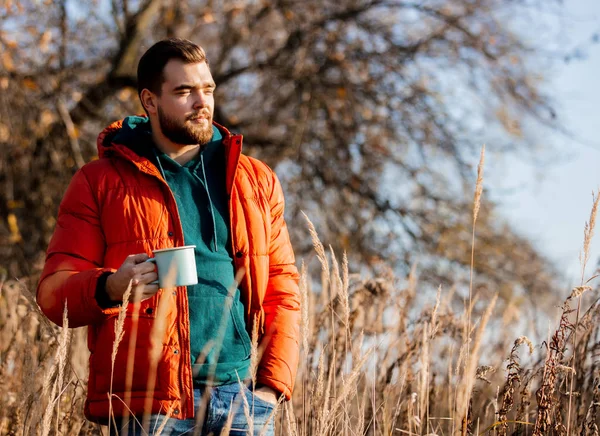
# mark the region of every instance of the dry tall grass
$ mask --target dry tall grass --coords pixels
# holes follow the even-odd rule
[[[470,289],[462,293],[471,302],[458,306],[453,295],[461,290],[438,288],[438,293],[419,285],[417,267],[405,279],[392,276],[365,278],[350,274],[345,255],[340,266],[333,251],[327,252],[311,222],[309,228],[321,269],[321,282],[309,280],[309,268],[303,265],[300,286],[302,302],[301,360],[293,401],[279,406],[276,418],[277,433],[293,436],[320,435],[560,435],[599,436],[600,409],[600,300],[592,281],[584,279],[598,203],[596,196],[585,234],[582,256],[582,281],[562,303],[559,319],[546,341],[534,346],[525,335],[511,340],[512,331],[495,308],[496,296],[471,295]],[[41,315],[29,290],[34,284],[0,278],[0,390],[0,434],[100,434],[102,430],[82,417],[87,373],[87,351],[84,329],[71,331],[53,326]],[[417,292],[432,292],[431,304],[419,308]],[[481,183],[478,179],[473,224],[481,197]],[[242,404],[247,412],[253,405]],[[253,362],[257,359],[254,345]]]

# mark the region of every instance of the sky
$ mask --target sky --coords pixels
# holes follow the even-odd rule
[[[541,167],[520,157],[505,158],[502,163],[493,167],[489,177],[491,188],[499,187],[493,195],[494,200],[500,202],[500,211],[518,232],[528,237],[541,252],[551,259],[564,275],[564,284],[569,287],[580,285],[581,271],[579,257],[583,244],[584,224],[589,220],[592,203],[592,191],[597,192],[600,187],[600,136],[598,132],[600,117],[600,43],[591,43],[594,33],[600,34],[600,0],[568,0],[562,3],[563,13],[551,20],[551,30],[557,43],[561,44],[566,52],[577,53],[576,57],[568,62],[558,59],[545,74],[547,92],[553,96],[561,124],[571,135],[545,131],[541,134],[550,146],[535,157],[546,163]],[[586,279],[592,276],[600,259],[600,223],[592,244],[591,255],[585,275]]]

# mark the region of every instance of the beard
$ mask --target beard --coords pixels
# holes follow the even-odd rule
[[[158,119],[161,130],[164,136],[172,142],[181,145],[193,145],[197,144],[202,145],[207,144],[212,138],[213,133],[212,120],[212,116],[209,116],[207,126],[195,125],[189,122],[194,118],[196,118],[200,115],[198,113],[188,116],[185,121],[181,122],[176,119],[171,117],[161,110],[160,105],[158,108]]]

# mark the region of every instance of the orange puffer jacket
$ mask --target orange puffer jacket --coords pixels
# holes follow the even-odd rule
[[[142,150],[135,150],[111,141],[123,124],[119,120],[100,133],[98,140],[99,159],[86,165],[75,174],[60,206],[56,227],[47,251],[47,257],[37,290],[37,302],[49,319],[61,326],[65,304],[67,308],[69,327],[88,326],[89,365],[90,369],[85,415],[91,420],[105,423],[109,415],[108,393],[111,387],[111,356],[119,307],[102,309],[95,299],[97,281],[105,272],[115,272],[128,255],[184,245],[184,239],[175,199],[164,179]],[[221,130],[227,158],[226,185],[230,200],[230,222],[235,269],[244,272],[240,287],[248,331],[252,331],[253,319],[259,319],[259,348],[261,355],[256,381],[272,388],[290,398],[298,365],[300,308],[297,271],[284,217],[284,199],[279,182],[273,171],[259,161],[241,154],[242,136],[230,134],[224,127],[216,126]],[[188,300],[185,286],[172,290],[160,291],[153,297],[142,302],[138,313],[131,302],[127,308],[123,337],[119,346],[112,376],[113,411],[119,417],[124,411],[123,399],[134,413],[169,413],[173,418],[186,419],[195,416],[189,334]],[[166,312],[160,319],[165,333],[162,341],[151,339],[159,302],[166,291]],[[133,368],[131,381],[127,381],[128,348],[132,348]],[[157,366],[150,365],[150,349],[160,350]]]

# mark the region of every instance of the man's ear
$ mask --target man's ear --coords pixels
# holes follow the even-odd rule
[[[140,100],[144,108],[148,113],[153,115],[157,114],[157,96],[146,88],[144,88],[140,94]]]

